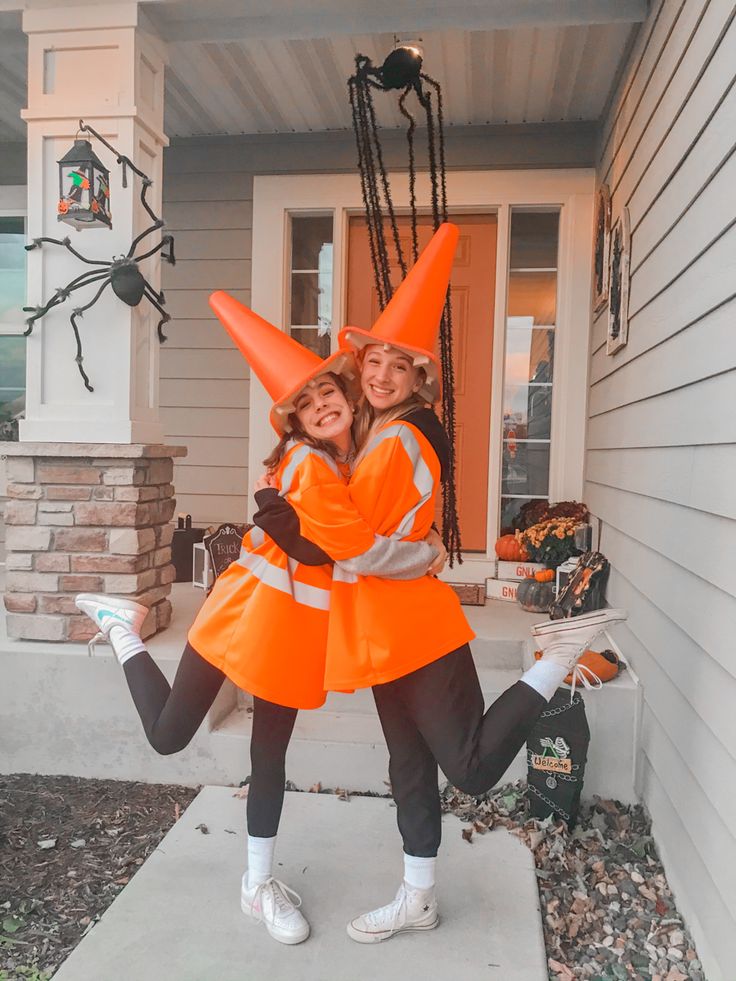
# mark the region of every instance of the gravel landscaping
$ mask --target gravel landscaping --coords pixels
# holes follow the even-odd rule
[[[584,806],[577,826],[570,835],[561,822],[527,820],[524,784],[516,783],[477,800],[448,787],[443,792],[443,809],[459,816],[465,824],[461,833],[471,848],[475,837],[502,826],[520,837],[534,852],[538,875],[550,979],[604,981],[706,981],[694,945],[678,913],[654,845],[645,810],[598,799]],[[197,793],[186,787],[17,774],[0,778],[0,981],[46,981],[115,898]],[[331,793],[317,785],[311,790]]]

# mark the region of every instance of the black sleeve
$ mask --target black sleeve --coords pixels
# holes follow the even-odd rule
[[[402,418],[418,428],[431,444],[439,460],[441,469],[441,479],[444,480],[449,468],[450,456],[450,450],[449,441],[445,429],[433,410],[424,408],[414,410]]]
[[[259,509],[253,517],[253,522],[271,537],[276,544],[290,557],[303,564],[313,566],[327,564],[331,564],[332,560],[321,548],[301,535],[299,518],[294,508],[284,497],[280,496],[276,488],[266,488],[255,493],[255,498]]]

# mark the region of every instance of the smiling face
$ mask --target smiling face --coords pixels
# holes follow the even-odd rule
[[[351,444],[351,427],[353,420],[353,409],[339,385],[331,374],[324,374],[309,382],[294,400],[294,413],[303,431],[312,438],[334,443],[340,453],[344,454],[349,451]]]
[[[371,406],[378,411],[383,411],[399,405],[412,395],[421,389],[424,379],[424,371],[414,365],[411,356],[397,348],[386,345],[370,345],[365,349],[361,372],[361,383],[362,389]]]

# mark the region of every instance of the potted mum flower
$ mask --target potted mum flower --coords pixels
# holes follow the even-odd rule
[[[542,521],[534,525],[517,535],[533,562],[544,564],[547,568],[554,569],[576,552],[574,541],[575,528],[580,522],[578,518],[570,517],[554,517]]]

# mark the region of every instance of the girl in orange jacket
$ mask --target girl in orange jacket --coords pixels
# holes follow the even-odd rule
[[[192,626],[172,689],[146,650],[140,634],[147,609],[128,600],[84,593],[77,597],[77,606],[94,619],[102,635],[108,638],[123,668],[151,746],[167,755],[189,744],[226,677],[255,695],[251,744],[252,770],[247,807],[248,827],[248,870],[242,882],[241,905],[245,913],[264,923],[274,939],[290,944],[302,942],[310,932],[295,894],[272,876],[274,845],[284,796],[285,756],[298,709],[321,706],[325,696],[323,683],[332,569],[327,555],[301,537],[290,512],[271,503],[262,519],[289,547],[292,559],[257,525],[244,536],[240,557],[220,576]],[[356,379],[353,358],[340,353],[324,362],[247,310],[243,336],[243,307],[223,296],[212,305],[233,329],[235,342],[248,353],[256,371],[267,340],[279,350],[270,354],[279,369],[272,420],[282,438],[268,460],[279,501],[313,491],[326,501],[344,482],[344,460],[350,452]],[[438,551],[424,542],[409,545],[382,540],[357,516],[351,530],[357,558],[345,566],[390,575],[422,575]],[[275,381],[265,370],[261,376],[266,383]],[[266,491],[266,504],[275,493]]]
[[[349,935],[360,943],[376,943],[404,930],[429,930],[439,924],[434,885],[434,868],[441,832],[437,764],[454,785],[473,795],[484,793],[500,779],[523,744],[541,712],[601,624],[580,627],[573,643],[556,644],[485,712],[482,692],[468,643],[473,635],[452,589],[434,578],[395,583],[364,575],[344,574],[337,568],[334,576],[325,675],[326,688],[371,686],[390,755],[390,777],[404,849],[404,880],[393,903],[355,918],[348,926]],[[367,429],[347,492],[329,517],[308,493],[291,498],[304,535],[336,559],[354,547],[351,528],[357,515],[366,519],[374,530],[395,540],[420,539],[432,522],[440,477],[449,450],[443,429],[428,404],[440,398],[439,375],[434,345],[457,234],[450,225],[441,227],[371,331],[345,328],[340,342],[362,351],[362,382]]]

